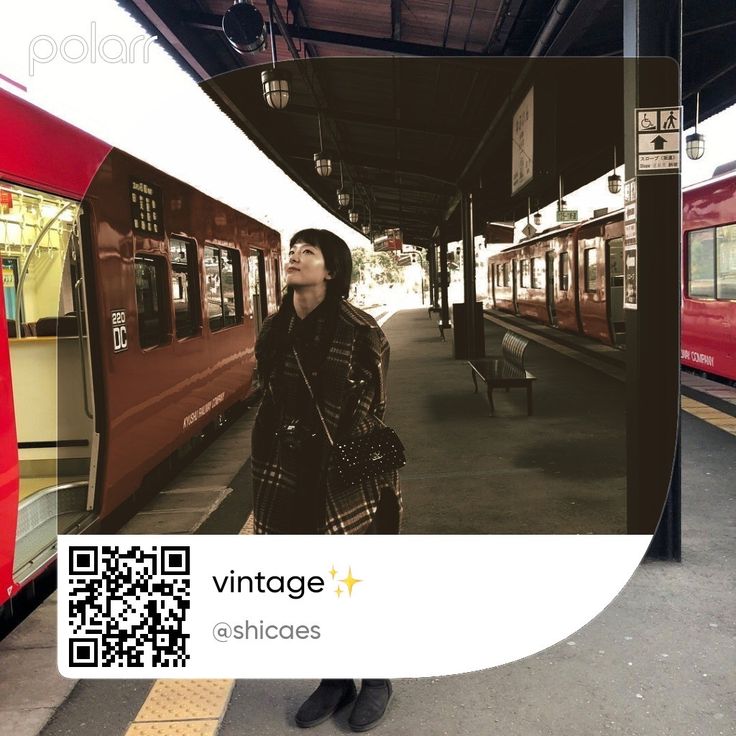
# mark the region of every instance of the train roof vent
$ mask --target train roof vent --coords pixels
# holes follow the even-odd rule
[[[714,169],[712,177],[716,177],[729,172],[736,171],[736,160],[729,162],[718,166]]]

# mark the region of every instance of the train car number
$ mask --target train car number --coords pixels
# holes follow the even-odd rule
[[[113,344],[114,354],[128,349],[127,329],[126,324],[126,315],[125,310],[112,310],[113,340]]]

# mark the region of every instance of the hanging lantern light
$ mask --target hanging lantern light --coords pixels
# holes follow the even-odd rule
[[[693,160],[698,160],[704,155],[705,147],[705,137],[697,132],[697,128],[699,120],[699,100],[700,92],[698,92],[696,96],[696,109],[695,128],[694,133],[690,134],[686,137],[686,153],[688,157]]]
[[[357,224],[359,220],[359,213],[357,209],[350,209],[348,214],[349,216],[349,220],[351,224]],[[355,189],[353,184],[352,199],[354,206],[356,201],[355,198]]]
[[[283,110],[288,104],[290,97],[290,89],[288,76],[284,71],[273,68],[262,72],[261,75],[263,90],[263,97],[270,108],[277,110]]]
[[[269,24],[270,40],[272,63],[272,68],[262,72],[261,76],[264,99],[270,108],[277,110],[283,110],[288,104],[290,97],[290,90],[289,75],[282,70],[277,69],[276,64],[277,59],[274,35],[274,26],[272,2],[269,1],[268,5],[269,9]]]
[[[608,190],[613,194],[618,194],[621,190],[621,177],[616,174],[616,148],[614,145],[614,159],[613,172],[608,178]]]
[[[538,210],[533,216],[533,221],[535,226],[539,227],[541,225],[542,219],[541,213]]]
[[[367,224],[363,224],[361,229],[363,234],[363,235],[368,236],[370,235],[370,225],[366,223]]]
[[[325,177],[330,175],[332,171],[332,162],[324,150],[321,126],[321,118],[318,113],[318,123],[320,146],[320,151],[314,154],[315,169],[319,175]]]
[[[250,0],[235,0],[234,4],[224,13],[222,20],[222,29],[230,44],[241,54],[256,52],[265,44],[265,25],[262,15]]]
[[[350,202],[350,195],[344,188],[343,173],[342,162],[340,162],[340,187],[337,191],[338,206],[343,207],[347,207]]]

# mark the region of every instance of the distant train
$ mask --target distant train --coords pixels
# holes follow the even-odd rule
[[[546,232],[492,256],[488,262],[488,293],[494,308],[515,314],[614,346],[625,346],[623,212],[617,211],[594,219]],[[711,180],[685,189],[683,193],[682,304],[682,365],[736,382],[736,170],[729,164]]]
[[[57,533],[112,530],[129,514],[145,476],[254,390],[254,342],[263,318],[278,307],[281,289],[280,237],[276,231],[7,93],[0,91],[0,240],[4,297],[0,304],[0,609],[54,560]]]

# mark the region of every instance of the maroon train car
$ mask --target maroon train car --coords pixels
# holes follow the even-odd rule
[[[278,307],[282,285],[279,233],[158,170],[86,134],[10,94],[0,91],[0,245],[3,274],[3,328],[0,332],[0,394],[13,395],[0,414],[0,607],[54,560],[57,533],[109,529],[131,509],[144,477],[175,451],[189,443],[233,404],[249,397],[254,389],[254,342],[262,319]]]
[[[683,273],[681,363],[691,368],[736,381],[736,169],[735,163],[722,167],[728,170],[706,182],[688,188],[683,191]]]
[[[489,291],[495,308],[512,313],[571,332],[582,334],[611,345],[622,344],[624,337],[623,298],[623,225],[621,213],[612,213],[586,222],[547,232],[505,250],[489,259]]]

